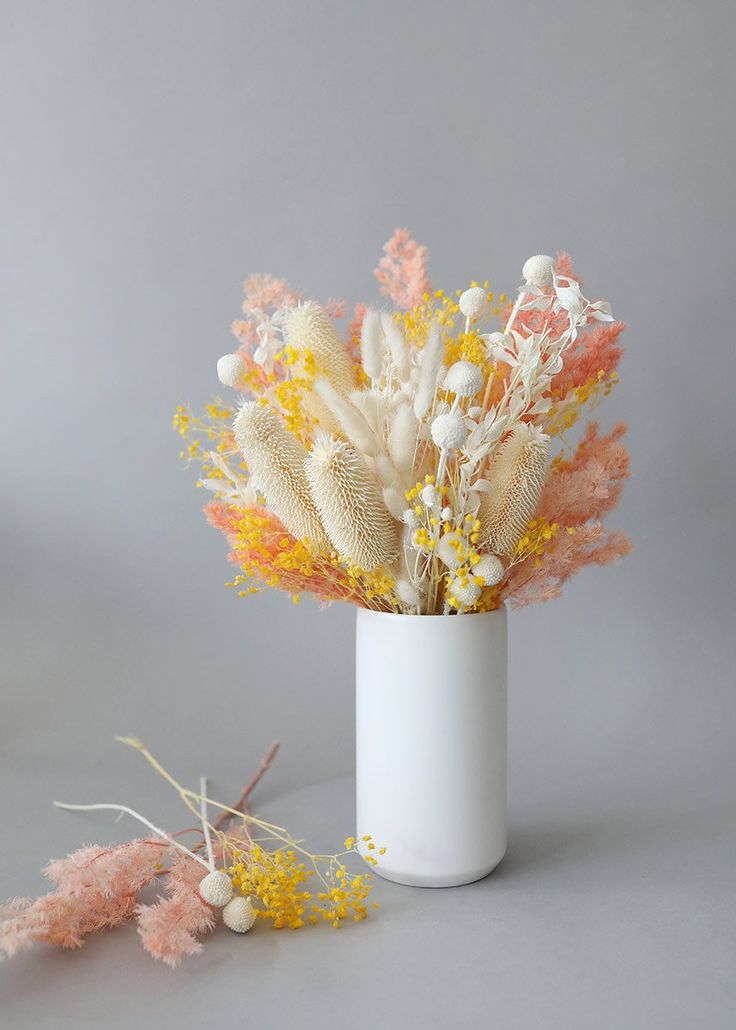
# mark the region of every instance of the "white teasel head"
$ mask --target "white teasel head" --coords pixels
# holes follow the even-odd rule
[[[201,898],[212,907],[221,908],[228,904],[233,896],[234,890],[231,878],[224,872],[215,871],[208,874],[200,881],[198,891]]]
[[[437,416],[431,423],[431,435],[436,446],[442,450],[456,450],[462,447],[466,441],[469,433],[464,416],[459,412],[447,412]]]
[[[522,273],[525,283],[541,289],[553,285],[555,265],[553,258],[547,255],[535,255],[526,260],[523,266]]]
[[[463,292],[459,299],[459,307],[461,312],[467,319],[474,320],[479,320],[488,312],[488,304],[486,291],[480,287],[471,287]]]
[[[229,387],[236,388],[243,383],[246,372],[246,366],[241,356],[236,353],[230,353],[220,357],[217,362],[217,374],[220,382],[224,385]]]
[[[223,923],[231,930],[237,933],[247,933],[253,926],[256,919],[255,909],[249,897],[240,896],[232,899],[223,907]]]
[[[482,371],[477,364],[467,361],[461,360],[454,363],[448,370],[445,376],[443,385],[444,389],[462,398],[472,397],[479,392],[483,385],[484,379]]]

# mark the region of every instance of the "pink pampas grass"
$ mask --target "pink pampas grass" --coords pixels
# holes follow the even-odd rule
[[[419,245],[412,239],[408,230],[399,228],[395,230],[394,234],[384,247],[384,255],[380,260],[374,274],[380,285],[381,292],[388,296],[398,308],[409,309],[421,303],[423,295],[431,292],[432,287],[428,277],[426,264],[427,248]]]

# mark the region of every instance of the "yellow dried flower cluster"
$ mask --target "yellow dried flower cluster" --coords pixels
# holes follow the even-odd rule
[[[367,902],[372,889],[372,873],[351,874],[339,856],[311,856],[311,861],[305,861],[291,848],[281,848],[270,852],[255,842],[246,853],[242,853],[228,870],[234,886],[242,895],[258,899],[262,907],[256,908],[256,917],[271,921],[274,928],[300,929],[306,925],[326,921],[337,929],[347,918],[357,922],[367,918],[369,912]],[[305,888],[315,876],[319,882],[313,891]],[[347,852],[354,850],[354,840]]]
[[[538,255],[523,266],[524,281],[513,305],[478,280],[452,294],[429,286],[423,251],[400,234],[387,255],[375,275],[399,310],[388,312],[359,306],[346,334],[337,329],[342,306],[303,301],[280,280],[258,276],[248,279],[243,319],[234,326],[240,349],[217,362],[221,383],[251,396],[236,410],[218,401],[200,417],[178,408],[173,422],[186,444],[181,457],[202,463],[200,485],[215,495],[207,510],[209,520],[227,535],[240,571],[232,584],[244,595],[264,584],[285,590],[295,598],[307,591],[323,601],[345,600],[378,610],[414,614],[447,614],[493,610],[530,581],[516,566],[528,561],[531,574],[557,552],[556,578],[574,551],[576,567],[591,557],[578,546],[558,547],[553,534],[539,555],[536,540],[539,519],[557,523],[545,506],[562,495],[544,486],[562,471],[550,449],[571,454],[565,433],[616,384],[620,327],[605,302],[585,299],[567,258]],[[582,507],[567,503],[562,512],[585,513],[580,526],[599,516],[592,492]],[[611,440],[609,465],[614,479],[619,473]],[[503,313],[504,321],[492,328],[489,322]],[[612,555],[624,546],[616,536]]]

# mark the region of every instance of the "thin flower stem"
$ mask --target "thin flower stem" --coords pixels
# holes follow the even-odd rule
[[[61,809],[75,811],[112,810],[127,814],[136,819],[157,835],[173,846],[201,864],[210,872],[209,866],[206,861],[181,844],[163,830],[155,825],[139,813],[125,805],[110,803],[82,804],[73,804],[54,801],[53,805]]]
[[[206,800],[207,788],[207,779],[203,775],[200,779],[200,792],[202,796],[200,803],[200,816],[202,824],[207,855],[210,872],[215,872],[215,866],[213,850],[210,830],[210,826],[207,820],[207,804]]]

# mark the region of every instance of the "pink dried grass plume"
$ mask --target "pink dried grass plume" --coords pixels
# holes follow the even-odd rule
[[[213,500],[205,506],[204,511],[208,521],[225,535],[233,549],[229,555],[231,562],[267,584],[273,576],[277,576],[279,588],[293,595],[310,594],[326,603],[342,600],[351,603],[363,603],[365,599],[358,592],[344,569],[319,556],[312,556],[310,574],[291,566],[285,552],[296,545],[297,541],[270,510],[262,507],[249,508],[248,512],[262,520],[257,542],[250,544],[244,540],[241,530],[245,510]]]
[[[243,287],[244,293],[242,308],[244,314],[249,314],[256,310],[276,309],[284,306],[291,307],[297,304],[302,298],[301,294],[293,290],[285,280],[268,275],[253,274],[245,280]]]
[[[206,872],[196,860],[177,852],[172,861],[165,888],[167,896],[150,905],[139,905],[136,910],[138,929],[144,948],[154,957],[173,967],[177,966],[183,957],[195,954],[203,949],[199,936],[212,930],[215,924],[213,910],[199,897],[198,886]]]
[[[570,459],[554,465],[549,475],[537,510],[547,521],[569,526],[578,526],[590,520],[598,520],[612,510],[619,501],[624,481],[629,475],[630,455],[621,441],[626,431],[626,423],[619,422],[610,433],[600,437],[598,423],[592,422],[587,425],[585,436]]]
[[[374,274],[380,285],[381,292],[388,296],[398,308],[409,309],[421,303],[423,295],[431,292],[432,288],[426,269],[427,248],[419,245],[412,239],[407,229],[397,228],[390,240],[384,246],[384,253]]]
[[[168,847],[164,842],[136,840],[124,845],[108,848],[96,846],[82,848],[62,860],[52,861],[45,870],[47,876],[59,885],[57,889],[35,900],[18,899],[0,911],[0,952],[9,957],[40,942],[67,948],[81,947],[89,933],[116,926],[132,917],[136,907],[138,892],[158,874],[162,858]]]
[[[606,565],[630,553],[630,544],[627,537],[619,530],[606,535],[605,526],[597,522],[580,527],[572,536],[563,530],[546,549],[538,564],[533,560],[526,561],[512,569],[502,592],[503,599],[511,602],[515,609],[559,597],[563,584],[584,567],[591,564]]]

